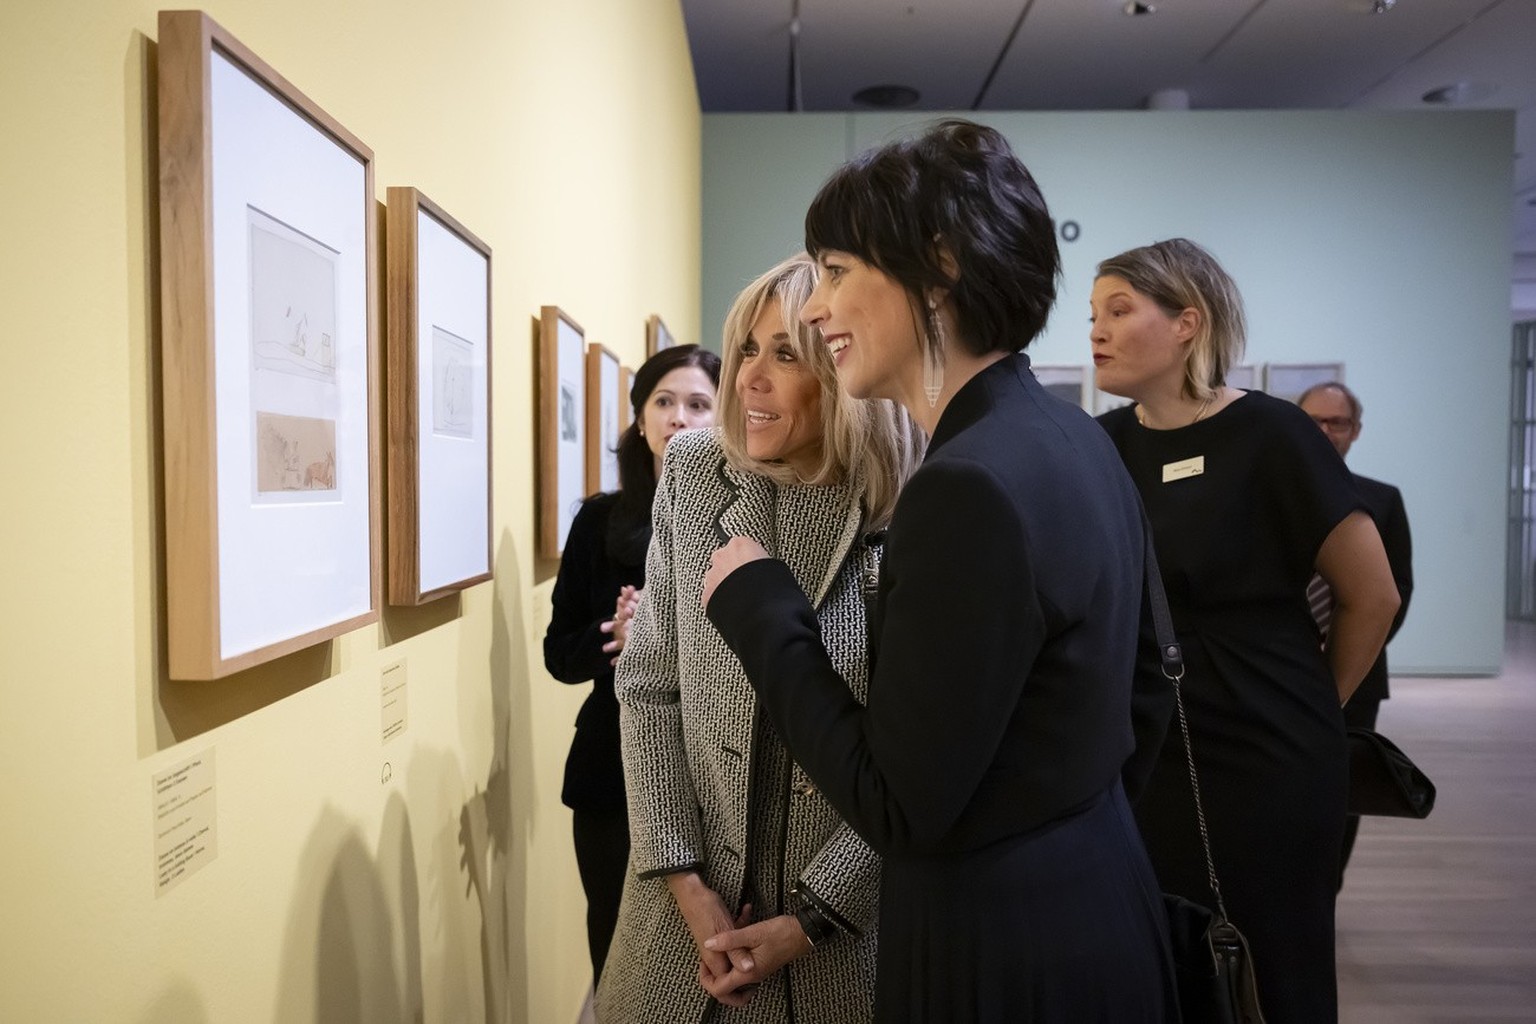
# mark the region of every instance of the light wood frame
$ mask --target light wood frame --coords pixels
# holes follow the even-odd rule
[[[491,304],[492,256],[490,247],[415,187],[388,188],[386,220],[388,463],[388,595],[391,605],[420,605],[492,578],[493,563],[492,448],[494,438],[491,380],[493,340]],[[469,371],[480,374],[470,389],[470,413],[464,435],[438,437],[431,422],[435,406],[422,410],[423,398],[436,402],[441,383],[433,367],[438,344],[444,340],[470,349]],[[430,319],[432,331],[423,331],[423,312]],[[446,261],[440,257],[444,241],[451,247]],[[423,248],[423,217],[429,234]],[[474,543],[476,533],[484,539],[478,549]]]
[[[376,620],[381,592],[378,416],[379,390],[376,301],[378,273],[372,151],[300,91],[201,11],[164,11],[159,14],[158,111],[168,657],[173,679],[216,679],[330,639]],[[221,536],[221,511],[234,510],[254,522],[255,495],[263,490],[258,465],[259,426],[255,382],[260,371],[247,367],[252,391],[248,403],[222,401],[215,374],[258,364],[254,327],[220,333],[219,323],[235,322],[239,308],[255,315],[254,283],[248,281],[243,305],[223,307],[219,282],[232,279],[217,244],[236,246],[228,229],[217,234],[214,177],[241,170],[227,158],[220,160],[215,125],[236,115],[214,107],[219,88],[236,88],[262,105],[273,121],[347,169],[342,179],[361,173],[353,214],[337,203],[325,206],[325,216],[340,218],[349,239],[359,230],[362,244],[337,253],[333,310],[360,309],[360,322],[332,324],[335,335],[321,336],[338,393],[336,418],[331,424],[329,479],[322,468],[315,480],[339,496],[336,502],[278,504],[266,524],[302,521],[306,509],[339,508],[357,525],[334,552],[346,567],[327,576],[332,589],[275,577],[274,588],[298,596],[291,608],[265,610],[273,619],[253,647],[248,635],[225,647],[231,631],[245,629],[241,582],[223,568],[220,557],[232,553],[265,572],[248,536]],[[242,510],[220,496],[219,455],[247,435],[248,481],[226,466],[229,487],[248,487],[252,503]],[[254,128],[220,125],[221,138],[257,138]],[[308,614],[341,589],[340,612]],[[253,228],[244,235],[246,272],[251,272],[255,244]],[[355,350],[365,357],[349,364],[336,353]],[[360,270],[362,296],[353,283]],[[366,472],[366,488],[355,483]]]
[[[675,346],[678,342],[668,329],[659,314],[652,314],[647,318],[646,341],[647,358],[654,356],[661,350]]]
[[[586,475],[585,408],[585,334],[579,324],[557,306],[541,306],[539,348],[539,390],[537,423],[538,463],[538,554],[547,560],[560,558],[572,518],[585,491]],[[569,387],[571,404],[580,404],[567,419],[562,408],[564,384]],[[561,437],[562,426],[570,427],[579,435],[568,440]],[[568,376],[562,377],[562,363]]]
[[[624,402],[622,390],[623,370],[617,355],[601,344],[591,343],[587,346],[586,379],[586,489],[589,494],[617,490],[619,486],[616,456],[614,452],[624,427],[622,409]],[[613,387],[615,405],[612,431],[605,433],[602,428],[604,384]],[[606,469],[609,479],[604,479]]]

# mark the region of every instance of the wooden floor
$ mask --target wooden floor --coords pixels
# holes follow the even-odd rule
[[[1536,1021],[1536,624],[1510,624],[1503,675],[1492,679],[1392,679],[1392,698],[1384,704],[1377,728],[1400,745],[1437,783],[1437,806],[1426,821],[1365,818],[1338,905],[1338,973],[1342,1024],[1419,1024],[1423,1022]]]

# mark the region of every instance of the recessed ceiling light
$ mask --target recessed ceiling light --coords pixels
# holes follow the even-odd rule
[[[1449,105],[1465,104],[1479,101],[1493,94],[1495,88],[1487,83],[1462,80],[1425,92],[1421,98],[1423,102],[1432,104]]]
[[[1393,9],[1398,0],[1371,0],[1370,9],[1370,13],[1378,15],[1387,13]]]
[[[1152,14],[1156,12],[1156,8],[1153,4],[1145,2],[1142,0],[1127,0],[1122,9],[1125,14],[1131,16],[1142,16]]]
[[[902,85],[886,84],[866,87],[853,94],[852,99],[856,104],[881,109],[896,109],[910,107],[920,99],[920,93],[915,89]]]

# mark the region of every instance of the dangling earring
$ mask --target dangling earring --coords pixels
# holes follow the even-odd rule
[[[943,387],[943,369],[946,342],[943,321],[939,313],[937,300],[929,298],[929,329],[927,343],[924,347],[924,393],[930,408],[935,407]]]

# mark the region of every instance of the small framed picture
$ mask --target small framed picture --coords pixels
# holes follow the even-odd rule
[[[1231,367],[1227,373],[1226,382],[1227,386],[1247,391],[1259,388],[1261,377],[1260,368],[1251,364],[1245,364]]]
[[[559,559],[576,511],[587,492],[586,397],[585,343],[583,328],[557,306],[543,306],[540,319],[538,421],[536,425],[539,453],[538,508],[538,554],[545,559]]]
[[[381,588],[379,405],[376,216],[372,151],[202,11],[161,11],[158,20],[158,118],[167,605],[169,674],[176,679],[213,680],[319,643],[376,620]]]
[[[1340,362],[1327,363],[1285,364],[1269,363],[1264,368],[1264,390],[1273,397],[1294,403],[1307,389],[1315,384],[1344,381],[1344,364]]]
[[[389,602],[398,605],[419,605],[492,577],[491,440],[491,249],[416,188],[390,187],[386,212],[388,348],[388,550]]]
[[[604,346],[593,342],[587,346],[586,380],[587,428],[587,493],[617,491],[620,485],[618,466],[617,447],[620,434],[624,428],[620,423],[622,368],[617,356]]]
[[[1033,372],[1046,391],[1086,410],[1090,408],[1091,398],[1088,392],[1088,373],[1083,366],[1059,366],[1032,366]]]
[[[647,319],[647,341],[646,350],[648,358],[662,350],[678,344],[659,315],[653,314]]]

